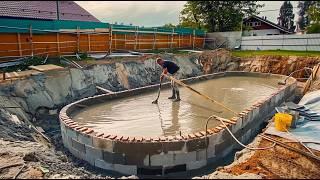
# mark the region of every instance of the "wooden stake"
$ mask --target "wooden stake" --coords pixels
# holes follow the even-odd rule
[[[124,34],[124,49],[126,49],[126,34]]]
[[[79,26],[77,26],[77,51],[79,54],[80,50],[80,37],[79,30]]]
[[[90,40],[91,42],[90,35],[91,34],[88,34],[88,51],[91,52],[91,43]]]
[[[113,53],[112,52],[112,25],[110,25],[109,30],[109,54]]]
[[[59,35],[59,33],[56,34],[57,45],[58,55],[60,55],[60,43],[59,38],[60,40]]]
[[[33,39],[32,34],[32,25],[30,25],[29,30],[30,41],[31,47],[31,56],[33,57],[34,52],[33,49],[34,49],[33,46],[33,42],[32,37]]]
[[[19,56],[22,56],[21,43],[20,37],[20,33],[17,33],[18,49],[19,51]]]
[[[195,30],[193,30],[193,44],[192,45],[194,51],[195,43]]]

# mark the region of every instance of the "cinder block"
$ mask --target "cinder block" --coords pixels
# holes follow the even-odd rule
[[[94,164],[95,164],[96,167],[107,170],[114,170],[114,165],[110,163],[108,163],[101,159],[96,159]]]
[[[79,133],[74,130],[70,128],[66,127],[66,132],[67,136],[72,138],[73,139],[77,140],[78,139],[78,135]]]
[[[115,171],[116,171],[123,174],[128,175],[137,175],[137,166],[132,165],[128,165],[114,164],[114,167]]]
[[[98,159],[103,159],[103,157],[102,150],[98,149],[95,148],[91,146],[85,145],[86,151],[85,160],[87,161],[92,165],[94,165],[95,160]]]
[[[82,133],[79,133],[78,136],[78,141],[84,144],[91,146],[93,146],[93,143],[92,136],[87,135]]]
[[[202,150],[200,150],[196,151],[196,161],[200,161],[208,159],[207,158],[206,149]]]
[[[198,169],[202,167],[206,166],[207,162],[207,160],[202,160],[204,161],[196,161],[187,163],[187,170],[191,170]]]
[[[176,165],[181,164],[185,164],[189,162],[196,161],[196,151],[192,151],[194,152],[190,152],[186,153],[187,152],[177,153],[173,154],[173,164]]]
[[[105,151],[112,152],[113,152],[113,148],[114,142],[110,140],[103,138],[94,137],[93,135],[92,140],[92,145],[93,147],[101,149]]]
[[[79,142],[73,139],[71,139],[72,143],[72,147],[80,152],[85,154],[86,153],[85,144]]]
[[[222,134],[222,131],[219,132],[209,136],[209,146],[215,146],[217,144],[221,143],[223,141],[222,136],[223,132]]]
[[[165,165],[167,166],[174,165],[173,156],[173,154],[162,154],[164,153],[160,154],[153,155],[150,157],[151,165],[152,166],[160,166]]]
[[[103,155],[103,160],[109,163],[116,164],[125,164],[125,158],[124,154],[118,153],[111,153],[106,151],[102,151]]]

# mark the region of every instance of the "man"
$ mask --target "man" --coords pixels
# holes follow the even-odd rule
[[[162,58],[157,58],[156,60],[159,65],[163,68],[162,75],[161,73],[160,80],[162,80],[164,76],[164,74],[165,74],[169,73],[173,78],[177,79],[177,75],[180,68],[178,65],[173,62],[161,59]],[[177,84],[173,81],[171,79],[172,95],[172,96],[167,99],[175,99],[172,101],[176,102],[181,100],[179,90]]]

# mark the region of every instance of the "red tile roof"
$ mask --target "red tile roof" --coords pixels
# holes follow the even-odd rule
[[[57,20],[57,1],[0,1],[0,16],[4,17],[27,18],[38,19],[51,20]],[[76,3],[72,1],[58,1],[59,9],[59,20],[72,20],[83,21],[100,22],[100,21]]]

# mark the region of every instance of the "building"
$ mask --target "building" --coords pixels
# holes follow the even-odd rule
[[[243,20],[243,36],[258,36],[273,35],[288,34],[292,34],[293,32],[268,20],[267,19],[266,17],[260,17],[253,15]]]
[[[77,21],[96,22],[100,22],[99,20],[76,3],[72,1],[0,1],[0,18],[28,19],[39,20],[66,20]]]

